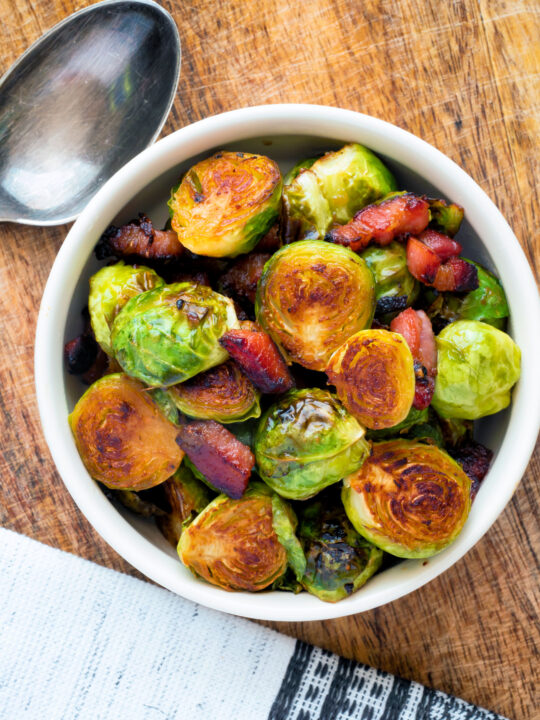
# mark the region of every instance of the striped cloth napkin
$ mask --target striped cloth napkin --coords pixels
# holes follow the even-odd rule
[[[0,529],[0,719],[12,720],[322,720],[497,720],[501,717],[448,696],[294,640],[240,618],[225,615],[191,603],[163,589],[49,547],[5,529]]]

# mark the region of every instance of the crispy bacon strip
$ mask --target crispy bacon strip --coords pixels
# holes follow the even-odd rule
[[[270,254],[264,253],[252,253],[252,254],[239,258],[221,278],[219,284],[220,290],[225,294],[239,301],[248,301],[254,305],[258,282],[263,273],[264,266],[270,257]]]
[[[360,210],[349,223],[334,228],[327,234],[326,239],[332,242],[346,246],[355,251],[363,250],[370,242],[374,242],[382,246],[386,245],[400,235],[409,234],[417,235],[427,227],[429,220],[429,202],[411,193],[404,193],[385,200],[379,204],[372,204]]]
[[[434,288],[440,292],[450,291],[455,292],[463,292],[473,290],[478,287],[478,274],[475,266],[461,258],[453,256],[448,256],[450,249],[450,243],[460,246],[453,240],[447,237],[448,243],[440,240],[444,237],[438,232],[439,238],[434,238],[430,230],[428,237],[431,247],[418,238],[410,236],[407,243],[407,266],[412,275],[421,282]],[[443,255],[443,259],[433,248],[438,246]]]
[[[458,448],[448,450],[452,456],[462,467],[465,472],[471,479],[471,499],[474,499],[479,489],[481,483],[488,471],[493,457],[493,452],[489,449],[476,441],[471,440],[461,444]]]
[[[154,228],[150,219],[143,213],[139,213],[139,218],[121,227],[111,226],[104,232],[95,248],[96,259],[102,259],[112,256],[120,258],[128,257],[143,260],[170,260],[177,259],[183,255],[185,249],[179,241],[176,233],[172,230],[158,230]]]
[[[435,339],[430,320],[423,310],[418,311],[408,308],[393,319],[390,325],[391,331],[401,334],[405,338],[413,356],[416,381],[415,394],[413,405],[416,409],[424,409],[430,404],[433,396],[437,371],[437,351]]]
[[[180,426],[176,442],[195,466],[214,487],[235,499],[242,497],[255,464],[255,458],[250,449],[236,438],[233,434],[220,424],[212,420],[199,420]]]
[[[264,393],[274,394],[286,392],[294,386],[294,382],[287,366],[278,349],[268,334],[261,330],[243,329],[233,329],[224,334],[220,339],[220,343],[228,352],[255,386]]]

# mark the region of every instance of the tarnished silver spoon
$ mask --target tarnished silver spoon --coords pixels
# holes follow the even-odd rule
[[[180,42],[176,26],[170,14],[151,0],[107,0],[77,12],[54,27],[29,48],[0,80],[0,220],[35,225],[55,225],[74,220],[102,184],[130,159],[154,141],[165,122],[175,95],[180,69]]]

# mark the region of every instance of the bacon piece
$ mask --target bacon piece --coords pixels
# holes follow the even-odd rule
[[[176,232],[172,230],[156,230],[150,220],[144,213],[140,213],[138,218],[121,227],[111,226],[104,232],[95,248],[95,255],[99,260],[112,256],[120,258],[128,257],[141,260],[170,260],[177,259],[182,256],[185,250],[178,239]]]
[[[425,284],[433,287],[440,292],[450,291],[455,292],[463,292],[473,290],[478,287],[478,276],[477,269],[470,263],[461,258],[451,256],[443,262],[441,258],[434,250],[419,239],[411,236],[407,243],[407,266],[413,277]],[[430,230],[430,241],[435,246],[438,242],[442,253],[446,256],[450,248],[448,243],[443,248],[441,239],[433,240]],[[452,239],[448,238],[449,243],[455,243]]]
[[[98,354],[99,347],[93,335],[88,334],[85,332],[65,344],[64,349],[64,358],[67,368],[68,373],[76,375],[80,375],[87,372],[91,368],[95,361]]]
[[[252,254],[239,258],[221,278],[219,284],[220,289],[223,293],[240,301],[248,301],[254,305],[258,281],[263,273],[264,266],[271,256],[266,253],[252,253]]]
[[[474,499],[479,489],[481,483],[488,471],[493,457],[493,452],[489,449],[476,441],[471,440],[462,444],[457,448],[449,450],[450,455],[460,464],[465,472],[471,478],[471,499]]]
[[[450,237],[432,229],[427,229],[418,236],[418,239],[426,245],[438,255],[442,262],[444,262],[452,257],[460,255],[462,248],[461,244],[451,238]]]
[[[382,246],[387,245],[399,235],[410,234],[416,235],[421,232],[427,227],[429,220],[429,203],[425,200],[410,193],[406,193],[392,197],[377,204],[370,205],[358,211],[350,222],[342,226],[335,227],[327,234],[326,239],[335,243],[347,246],[354,251],[362,250],[372,241]]]
[[[433,283],[433,287],[440,292],[466,292],[474,290],[478,288],[478,273],[475,266],[461,258],[453,257],[439,267]]]
[[[438,255],[426,245],[416,238],[411,236],[408,240],[407,245],[407,265],[410,272],[416,279],[426,284],[431,285],[435,279],[438,270],[441,264],[441,261]]]
[[[261,330],[255,331],[248,329],[233,329],[224,334],[219,341],[255,386],[264,393],[273,394],[284,393],[295,385],[287,366],[278,349],[268,334]]]
[[[250,449],[236,438],[233,434],[220,424],[212,420],[201,420],[188,423],[179,427],[178,434],[176,441],[194,465],[215,488],[235,499],[242,497],[255,464],[255,458]]]
[[[408,308],[393,319],[390,325],[391,331],[401,334],[405,339],[413,355],[416,384],[413,406],[417,409],[424,409],[430,404],[433,396],[437,371],[437,351],[435,339],[430,320],[423,310],[418,311]]]
[[[280,232],[279,221],[261,238],[256,247],[257,253],[272,253],[278,250],[282,245],[282,240]]]

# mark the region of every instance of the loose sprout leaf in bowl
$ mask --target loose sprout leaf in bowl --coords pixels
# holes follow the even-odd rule
[[[184,282],[158,287],[134,297],[126,303],[114,321],[112,335],[112,345],[115,357],[125,372],[152,386],[167,386],[182,382],[201,372],[226,361],[229,356],[219,343],[219,339],[227,330],[239,326],[232,301],[207,287],[190,282]]]
[[[282,178],[278,165],[268,157],[249,153],[221,151],[198,163],[187,172],[176,190],[172,194],[169,204],[172,215],[172,227],[177,233],[181,244],[195,254],[213,257],[232,257],[251,251],[278,219],[281,205]]]
[[[397,439],[373,444],[371,455],[359,470],[345,478],[342,493],[343,502],[348,516],[356,530],[372,543],[389,553],[404,558],[422,558],[432,556],[453,542],[463,527],[470,509],[470,480],[458,464],[446,453],[435,446],[412,440]]]
[[[364,261],[350,250],[322,241],[305,240],[284,247],[273,255],[265,267],[263,275],[259,282],[255,309],[258,322],[262,325],[279,347],[287,360],[297,362],[305,367],[315,370],[324,370],[332,353],[350,336],[370,325],[373,317],[375,296],[373,274]]]
[[[365,430],[355,418],[338,402],[336,397],[327,391],[314,388],[291,391],[269,408],[261,419],[255,439],[255,454],[259,473],[262,479],[282,497],[297,500],[302,500],[312,497],[326,487],[337,482],[362,464],[370,449],[364,438]]]

